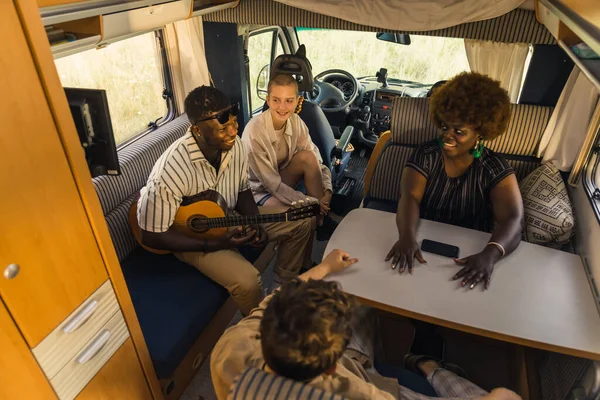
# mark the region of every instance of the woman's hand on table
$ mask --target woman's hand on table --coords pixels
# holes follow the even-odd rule
[[[461,286],[464,287],[466,286],[472,289],[483,281],[484,289],[488,289],[496,260],[496,259],[493,253],[483,251],[461,259],[454,258],[455,263],[463,267],[459,272],[452,277],[452,280],[457,280],[462,278]]]
[[[392,260],[391,268],[394,269],[398,267],[399,273],[403,273],[407,264],[409,273],[412,275],[414,263],[414,257],[422,264],[426,263],[419,248],[418,244],[415,239],[407,235],[402,237],[396,242],[388,253],[385,260],[386,262]]]

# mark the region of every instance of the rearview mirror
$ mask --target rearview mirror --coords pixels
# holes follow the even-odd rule
[[[411,43],[410,37],[409,34],[390,33],[386,32],[379,32],[377,33],[376,34],[376,38],[380,40],[406,45],[410,45]]]
[[[258,97],[264,101],[266,98],[268,90],[268,85],[270,73],[270,64],[266,64],[260,71],[257,78],[256,87]]]

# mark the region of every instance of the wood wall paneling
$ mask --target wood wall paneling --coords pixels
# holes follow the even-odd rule
[[[0,5],[0,35],[11,39],[2,41],[2,61],[0,65],[0,84],[5,92],[11,95],[0,97],[0,109],[2,113],[2,133],[0,137],[0,157],[2,164],[0,171],[0,185],[4,195],[0,197],[0,266],[2,270],[12,262],[20,265],[20,273],[13,279],[0,278],[0,294],[30,346],[34,347],[108,278],[107,273],[78,191],[52,116],[15,7],[12,2],[2,1]]]
[[[28,347],[27,344],[15,325],[3,303],[0,300],[0,399],[10,400],[23,399],[34,399],[38,400],[57,399],[49,383],[40,369]]]
[[[156,399],[163,398],[159,381],[156,375],[123,275],[108,229],[101,206],[95,191],[87,165],[71,115],[63,89],[55,67],[53,58],[39,13],[35,3],[27,0],[15,0],[24,27],[27,35],[36,66],[50,104],[51,110],[81,197],[103,258],[135,346],[153,394]]]

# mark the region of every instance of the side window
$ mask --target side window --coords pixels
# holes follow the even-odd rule
[[[281,41],[281,37],[280,36],[276,42],[276,50],[274,55],[273,60],[276,58],[280,55],[285,53],[283,49]]]
[[[161,123],[170,113],[173,99],[163,98],[163,94],[170,85],[164,78],[168,63],[162,57],[160,36],[156,32],[151,32],[114,43],[102,49],[94,49],[55,60],[55,64],[63,87],[102,89],[106,91],[116,145],[120,144],[145,131],[156,123]]]
[[[270,65],[272,61],[272,51],[273,39],[276,31],[271,30],[249,35],[248,41],[249,73],[249,83],[248,81],[250,96],[250,111],[253,112],[263,107],[263,101],[259,96],[257,92],[257,83],[260,71],[262,70],[265,65]]]

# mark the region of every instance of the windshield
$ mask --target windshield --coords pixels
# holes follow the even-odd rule
[[[411,35],[411,45],[404,45],[383,41],[376,38],[376,32],[366,32],[297,28],[300,43],[306,45],[307,57],[311,62],[314,76],[327,69],[342,69],[349,72],[357,78],[374,75],[382,67],[388,69],[388,79],[406,80],[426,84],[432,84],[441,80],[446,80],[463,71],[470,71],[463,39],[421,36]]]

